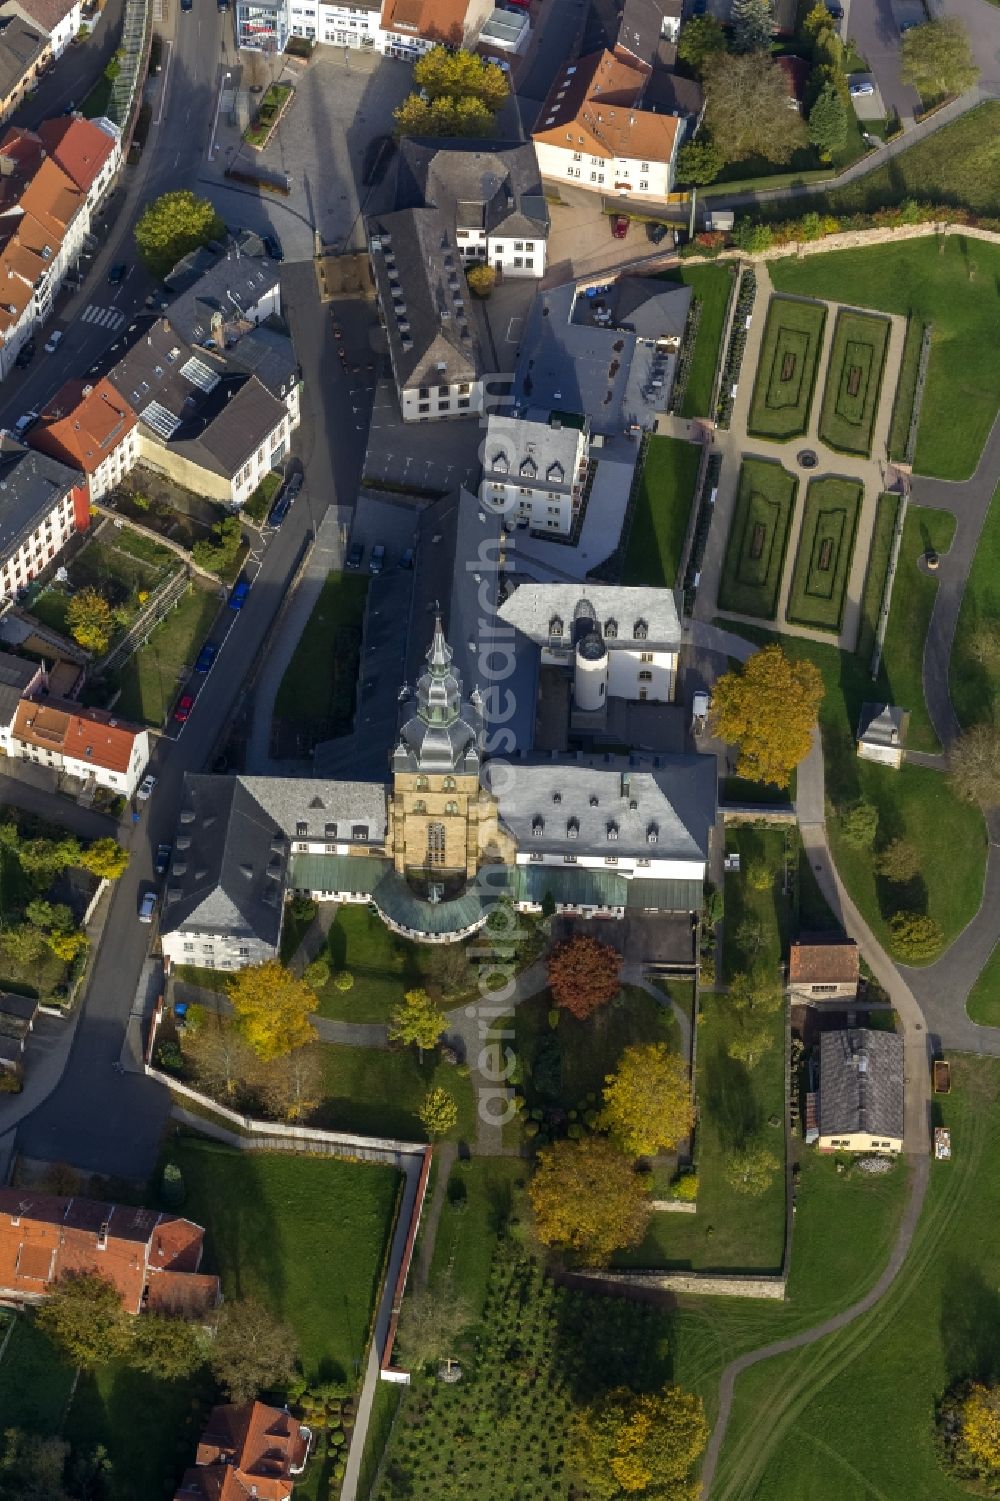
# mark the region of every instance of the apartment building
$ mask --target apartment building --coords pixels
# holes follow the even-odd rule
[[[11,754],[129,797],[135,793],[149,759],[149,739],[147,731],[95,708],[83,708],[72,702],[49,698],[40,700],[24,699],[18,707],[11,736]]]
[[[38,129],[38,137],[49,156],[85,196],[91,215],[95,212],[111,189],[122,165],[121,131],[117,125],[105,118],[90,120],[77,115],[56,117],[42,122]]]
[[[559,536],[570,536],[581,506],[588,469],[589,421],[585,418],[579,427],[565,426],[556,415],[542,411],[530,411],[522,418],[490,413],[483,451],[483,473],[479,491],[479,500],[513,520]]]
[[[0,601],[12,598],[57,556],[74,531],[85,529],[89,522],[88,490],[83,474],[45,454],[31,450],[4,433],[0,438],[0,486],[4,503],[0,507]]]
[[[240,46],[257,50],[281,50],[291,35],[332,45],[376,52],[412,62],[439,43],[472,47],[492,10],[492,0],[357,0],[353,3],[325,3],[319,0],[241,0],[236,9]]]
[[[114,489],[139,460],[138,417],[106,378],[93,383],[75,379],[65,383],[43,409],[27,440],[29,446],[83,472],[90,501],[96,501]]]
[[[52,61],[53,51],[50,38],[43,28],[14,11],[0,13],[0,122],[6,120],[21,103]]]
[[[53,59],[59,58],[81,29],[82,11],[81,0],[5,0],[0,9],[0,23],[6,17],[18,17],[28,26],[36,29],[48,39]]]

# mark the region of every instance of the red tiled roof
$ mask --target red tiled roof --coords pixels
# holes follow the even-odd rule
[[[648,76],[642,68],[626,62],[605,49],[566,65],[557,77],[539,114],[536,128],[532,134],[534,140],[572,151],[582,146],[587,154],[607,158],[646,158],[660,162],[670,161],[679,124],[675,117],[643,110],[639,107]]]
[[[262,1501],[287,1501],[296,1480],[291,1471],[304,1465],[308,1450],[308,1439],[302,1433],[300,1423],[285,1410],[254,1401],[242,1404],[217,1405],[210,1415],[197,1450],[197,1469],[187,1471],[181,1487],[175,1494],[175,1501],[204,1496],[211,1501],[229,1501],[222,1477],[232,1475],[240,1482],[241,1490],[232,1495],[254,1494]]]
[[[397,30],[442,42],[461,43],[465,37],[469,5],[469,0],[383,0],[381,18],[382,29]]]
[[[49,155],[76,185],[80,189],[86,193],[115,149],[115,142],[106,132],[89,120],[76,117],[57,117],[44,121],[39,128],[38,135]]]
[[[794,984],[844,984],[857,983],[860,975],[859,951],[855,942],[846,937],[816,935],[791,943],[789,958],[789,983]]]
[[[115,719],[104,711],[56,701],[22,699],[15,716],[13,731],[14,738],[43,749],[56,750],[67,756],[120,773],[127,771],[136,737],[144,732],[141,728]]]
[[[94,386],[77,379],[67,381],[42,411],[41,419],[30,432],[30,446],[91,475],[137,424],[138,419],[134,411],[107,380],[102,378]]]

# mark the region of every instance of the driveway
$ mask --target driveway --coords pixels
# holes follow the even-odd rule
[[[877,83],[887,111],[895,111],[902,122],[911,121],[920,103],[916,92],[902,81],[900,70],[900,33],[890,0],[862,0],[851,7],[849,29],[850,37],[866,60]]]
[[[981,71],[980,88],[993,96],[1000,95],[1000,11],[988,0],[929,0],[929,9],[936,20],[946,17],[961,19],[968,32],[973,56]]]

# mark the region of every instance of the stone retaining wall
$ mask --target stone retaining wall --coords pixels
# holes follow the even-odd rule
[[[601,1270],[577,1272],[576,1277],[598,1281],[611,1287],[620,1287],[624,1292],[631,1288],[647,1291],[666,1291],[693,1295],[724,1296],[783,1301],[786,1293],[786,1278],[779,1275],[738,1276],[722,1274],[707,1274],[645,1271],[614,1273]]]

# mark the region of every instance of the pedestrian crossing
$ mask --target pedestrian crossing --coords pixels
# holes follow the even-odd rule
[[[81,318],[83,322],[95,324],[116,332],[126,321],[126,315],[118,309],[111,307],[104,307],[94,304],[89,304],[83,312]]]

